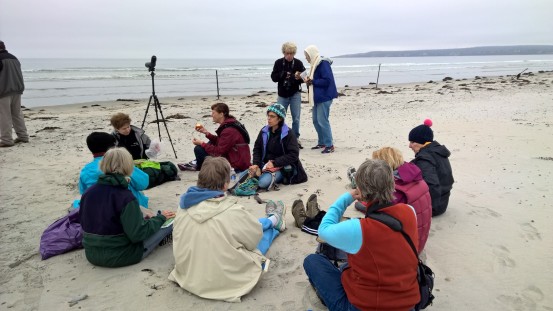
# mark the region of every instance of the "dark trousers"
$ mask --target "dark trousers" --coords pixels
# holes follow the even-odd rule
[[[209,156],[207,152],[205,150],[201,145],[196,145],[194,149],[194,153],[196,158],[196,169],[199,171],[201,168],[206,157]]]

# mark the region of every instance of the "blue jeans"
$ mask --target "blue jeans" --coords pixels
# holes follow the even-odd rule
[[[259,184],[258,182],[258,187],[263,189],[267,189],[271,184],[272,178],[273,178],[271,173],[265,172],[258,178]],[[283,179],[283,175],[280,171],[276,171],[278,172],[275,172],[275,184],[281,183]]]
[[[273,225],[271,221],[267,218],[258,218],[259,222],[262,224],[263,234],[262,238],[258,244],[257,247],[261,252],[264,256],[266,254],[274,239],[278,236],[280,232],[277,230],[273,228]]]
[[[331,100],[324,102],[315,104],[312,111],[312,117],[314,126],[318,136],[318,140],[317,145],[324,145],[328,147],[333,146],[333,140],[331,128],[329,120],[330,107],[333,101]]]
[[[172,224],[171,226],[164,228],[162,228],[147,239],[143,241],[144,252],[143,253],[142,259],[143,259],[149,255],[167,235],[171,234],[173,229],[173,228]]]
[[[287,98],[278,96],[277,103],[283,105],[287,112],[289,105],[291,110],[292,120],[292,129],[296,137],[299,138],[300,134],[299,132],[300,128],[301,106],[301,94],[298,90],[293,96]]]
[[[303,266],[310,282],[315,289],[319,297],[330,310],[359,310],[349,302],[345,291],[341,282],[341,276],[342,270],[334,266],[326,256],[319,254],[309,254],[304,260]]]

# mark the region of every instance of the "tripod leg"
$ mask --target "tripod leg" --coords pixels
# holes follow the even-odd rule
[[[147,108],[145,112],[141,127],[141,129],[143,129],[145,121],[146,118],[149,110],[150,105],[152,101],[153,95],[151,95],[148,102]]]
[[[157,98],[157,96],[155,96],[154,101],[155,99],[154,104],[159,108],[159,112],[161,116],[171,145],[174,152],[175,158],[176,159],[178,158],[176,152],[170,135],[168,129],[167,124],[165,119],[159,102]],[[159,130],[159,120],[158,122],[158,132]],[[156,112],[157,114],[157,109]],[[161,142],[161,137],[160,140]]]
[[[158,132],[160,143],[161,141],[160,126],[159,121],[158,108],[161,112],[161,107],[158,100],[156,95],[152,95],[154,96],[154,103],[156,118],[158,130]],[[165,122],[164,118],[163,121]]]

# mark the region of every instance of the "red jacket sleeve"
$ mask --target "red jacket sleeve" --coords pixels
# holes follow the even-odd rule
[[[216,140],[216,144],[210,144],[204,143],[201,145],[207,153],[211,156],[222,156],[227,154],[236,144],[240,143],[240,138],[242,137],[238,130],[230,127],[228,127],[222,131],[220,135]],[[215,141],[210,139],[212,142]]]

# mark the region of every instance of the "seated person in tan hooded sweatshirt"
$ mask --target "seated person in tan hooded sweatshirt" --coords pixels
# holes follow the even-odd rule
[[[268,201],[266,208],[267,218],[257,219],[238,204],[236,197],[225,195],[230,181],[230,164],[224,157],[206,157],[199,173],[197,185],[189,188],[181,197],[180,204],[173,225],[173,249],[175,266],[168,278],[188,291],[203,298],[236,302],[240,302],[240,298],[251,291],[259,280],[264,269],[268,267],[268,261],[265,255],[274,239],[280,232],[285,230],[285,205],[281,202]]]

